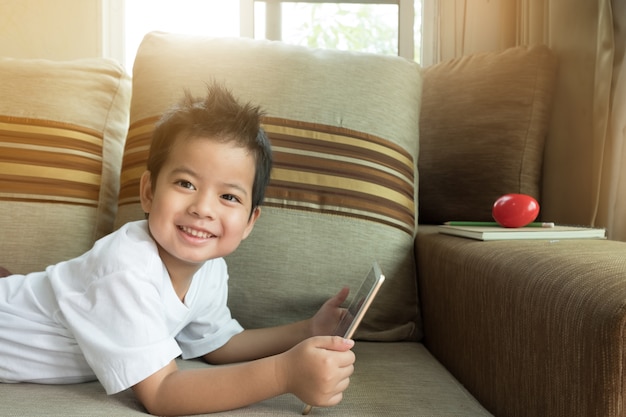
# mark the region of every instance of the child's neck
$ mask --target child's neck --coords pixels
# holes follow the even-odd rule
[[[185,274],[185,275],[181,277],[173,276],[170,272],[170,278],[173,288],[181,302],[183,302],[191,284],[193,276],[193,274],[189,275]]]
[[[201,268],[202,264],[186,264],[172,259],[169,254],[161,255],[161,256],[173,287],[179,299],[183,302],[191,284],[193,277],[197,271]],[[159,246],[159,252],[164,250]]]

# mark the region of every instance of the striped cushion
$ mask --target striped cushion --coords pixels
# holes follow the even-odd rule
[[[416,159],[418,147],[418,124],[421,95],[421,75],[418,65],[400,58],[335,51],[312,50],[280,43],[237,38],[214,38],[152,33],[144,38],[134,64],[131,122],[124,156],[117,226],[143,216],[138,200],[138,181],[143,170],[154,124],[162,112],[181,97],[184,87],[202,96],[209,81],[223,82],[241,99],[259,104],[268,112],[263,124],[273,145],[275,163],[262,214],[249,238],[227,259],[230,273],[230,305],[234,315],[246,327],[268,326],[310,317],[325,300],[346,284],[354,289],[366,273],[372,260],[378,259],[389,278],[357,337],[372,340],[397,340],[420,339],[421,333],[413,254],[413,239],[416,232]]]
[[[263,125],[273,145],[274,161],[271,185],[268,190],[265,201],[265,206],[300,209],[360,218],[391,226],[412,234],[415,222],[415,205],[413,199],[414,175],[412,155],[392,142],[384,139],[338,127],[318,125],[282,119],[271,118]]]
[[[40,270],[53,263],[76,256],[89,249],[96,239],[112,230],[116,204],[121,158],[128,120],[128,108],[130,96],[130,80],[119,65],[105,59],[90,59],[66,62],[2,59],[0,63],[0,78],[7,81],[0,88],[0,212],[0,222],[3,232],[0,241],[0,263],[14,273]]]
[[[8,200],[21,201],[58,202],[98,207],[102,168],[102,136],[100,132],[88,130],[79,126],[73,126],[51,121],[9,117],[0,115],[0,136],[2,140],[1,147],[6,148],[0,166],[0,195]]]
[[[289,208],[362,218],[397,228],[409,234],[413,233],[415,221],[415,205],[413,199],[414,175],[412,156],[402,148],[387,140],[347,129],[276,118],[266,117],[263,126],[271,140],[274,158],[271,183],[266,193],[264,206]],[[125,206],[139,203],[138,189],[140,176],[145,169],[145,164],[148,154],[151,130],[157,119],[151,118],[132,125],[129,135],[130,139],[126,148],[124,168],[121,181],[120,205]]]

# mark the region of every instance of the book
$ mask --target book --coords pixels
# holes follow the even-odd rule
[[[485,241],[504,240],[521,240],[538,239],[549,240],[572,239],[606,239],[606,231],[602,228],[595,228],[572,226],[556,225],[552,227],[533,227],[507,228],[496,226],[466,226],[440,225],[438,228],[439,233]]]

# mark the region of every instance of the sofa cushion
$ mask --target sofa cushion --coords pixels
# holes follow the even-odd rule
[[[456,59],[429,67],[424,70],[423,100],[420,125],[419,186],[419,218],[421,223],[439,223],[451,220],[491,221],[491,206],[499,196],[509,193],[522,193],[531,195],[540,201],[542,163],[545,137],[547,133],[556,72],[556,58],[546,46],[525,47],[521,46],[498,52],[480,53]]]
[[[112,231],[117,205],[122,152],[127,130],[131,87],[130,78],[119,65],[108,59],[87,59],[64,62],[41,60],[22,60],[5,58],[0,60],[0,119],[0,222],[3,236],[14,236],[20,239],[0,239],[0,263],[15,274],[44,269],[47,265],[78,256],[90,248],[96,239]]]
[[[314,407],[311,416],[322,416],[361,417],[367,416],[454,417],[493,417],[468,392],[428,351],[422,344],[409,342],[399,343],[358,342],[353,349],[359,360],[340,404],[329,408]],[[146,417],[146,412],[130,389],[108,397],[101,384],[96,382],[71,385],[3,384],[2,389],[2,404],[3,416],[20,417],[24,416],[101,417]],[[235,410],[211,414],[202,414],[202,416],[241,417],[292,417],[301,415],[303,404],[295,395],[285,394]],[[181,370],[204,369],[212,366],[201,361],[176,359],[177,364]]]
[[[262,214],[252,234],[228,260],[230,275],[230,305],[234,315],[245,327],[258,327],[278,324],[310,317],[324,301],[345,285],[355,287],[368,270],[372,261],[377,258],[389,278],[365,320],[358,337],[376,340],[418,339],[421,335],[412,247],[417,221],[415,217],[417,176],[415,168],[418,148],[418,128],[421,93],[421,74],[418,65],[400,58],[346,52],[315,50],[274,42],[237,38],[214,38],[152,33],[142,41],[134,65],[131,121],[124,159],[117,225],[143,217],[138,200],[138,180],[143,171],[153,125],[165,109],[178,100],[185,87],[197,95],[205,95],[207,82],[222,82],[242,100],[257,103],[267,111],[264,126],[273,145],[275,165]]]

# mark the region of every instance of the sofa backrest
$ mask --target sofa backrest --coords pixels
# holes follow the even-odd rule
[[[59,62],[37,59],[5,59],[0,59],[0,175],[0,264],[15,274],[43,270],[46,266],[78,256],[91,247],[96,239],[112,231],[116,208],[122,152],[128,126],[128,110],[131,92],[131,80],[120,65],[111,60],[98,58]]]
[[[415,340],[421,337],[413,248],[416,227],[418,131],[421,96],[421,73],[418,64],[396,57],[336,51],[314,50],[275,42],[236,38],[212,38],[151,32],[143,39],[134,63],[130,126],[124,156],[117,226],[143,217],[138,198],[138,181],[143,171],[153,126],[165,109],[178,101],[185,88],[200,96],[205,94],[207,84],[213,81],[224,83],[239,99],[261,105],[267,112],[264,125],[274,149],[275,165],[262,214],[251,235],[228,260],[230,275],[230,306],[235,317],[247,328],[273,325],[310,317],[324,301],[346,285],[353,287],[363,278],[374,258],[379,261],[387,276],[387,281],[357,337],[375,340]]]

